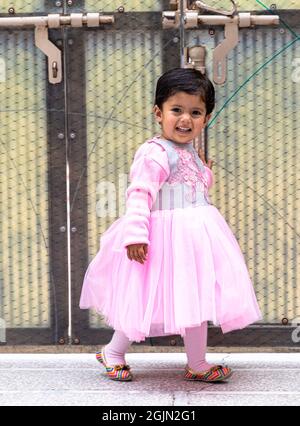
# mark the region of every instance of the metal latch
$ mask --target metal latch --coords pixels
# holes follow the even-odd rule
[[[73,27],[81,27],[85,26],[90,27],[98,27],[104,24],[110,24],[114,23],[114,17],[107,15],[101,15],[98,13],[88,13],[84,14],[80,13],[73,13],[69,15],[49,14],[45,16],[15,17],[0,17],[0,28],[10,27],[34,27],[35,31],[35,44],[48,58],[48,74],[49,82],[53,84],[61,83],[62,79],[62,58],[61,51],[49,40],[48,33],[48,28],[59,28],[68,26]]]
[[[249,13],[238,13],[235,1],[231,0],[233,6],[231,11],[220,10],[207,5],[202,1],[196,1],[192,4],[193,9],[187,8],[187,0],[182,1],[184,8],[180,9],[179,0],[175,0],[172,4],[173,9],[176,1],[177,10],[167,11],[162,13],[163,28],[179,28],[181,21],[181,10],[183,11],[183,20],[185,29],[193,28],[197,28],[202,25],[210,25],[208,26],[220,25],[224,26],[224,40],[213,50],[213,79],[216,84],[222,84],[226,81],[227,69],[227,59],[228,53],[239,43],[239,28],[252,27],[256,25],[279,25],[279,15],[257,15]],[[202,11],[207,11],[215,14],[203,15]]]

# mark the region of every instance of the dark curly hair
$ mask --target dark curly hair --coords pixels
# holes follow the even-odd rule
[[[155,103],[161,110],[164,103],[170,97],[179,92],[183,92],[194,95],[199,94],[206,106],[206,115],[210,114],[213,110],[215,105],[215,90],[211,81],[203,74],[197,70],[189,68],[175,68],[166,72],[158,79],[156,88],[155,99]]]

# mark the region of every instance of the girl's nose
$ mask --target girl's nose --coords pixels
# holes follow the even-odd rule
[[[190,118],[191,118],[189,113],[184,113],[181,117],[181,121],[184,123],[188,123],[190,122]]]

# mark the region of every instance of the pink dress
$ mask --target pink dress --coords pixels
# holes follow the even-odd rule
[[[198,326],[204,321],[211,321],[216,325],[220,325],[223,333],[242,328],[262,318],[242,252],[232,232],[218,209],[211,204],[208,193],[213,181],[212,171],[203,164],[192,144],[179,144],[156,136],[140,146],[136,153],[130,171],[130,184],[126,192],[126,213],[112,224],[101,237],[100,250],[90,264],[85,275],[80,302],[80,309],[93,308],[103,315],[108,325],[125,333],[131,341],[143,341],[147,337],[177,334],[185,337],[185,328]],[[135,243],[148,244],[148,256],[144,264],[128,259],[126,246]]]

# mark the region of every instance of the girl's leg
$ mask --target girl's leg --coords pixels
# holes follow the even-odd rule
[[[189,328],[186,329],[186,334],[184,337],[184,343],[186,351],[188,363],[188,366],[195,371],[199,372],[209,370],[213,365],[207,363],[205,359],[207,343],[207,322],[202,322],[201,326]]]
[[[132,342],[128,338],[122,331],[116,330],[114,333],[112,338],[109,344],[105,346],[104,351],[105,356],[108,366],[112,366],[120,364],[125,364],[125,354]]]

